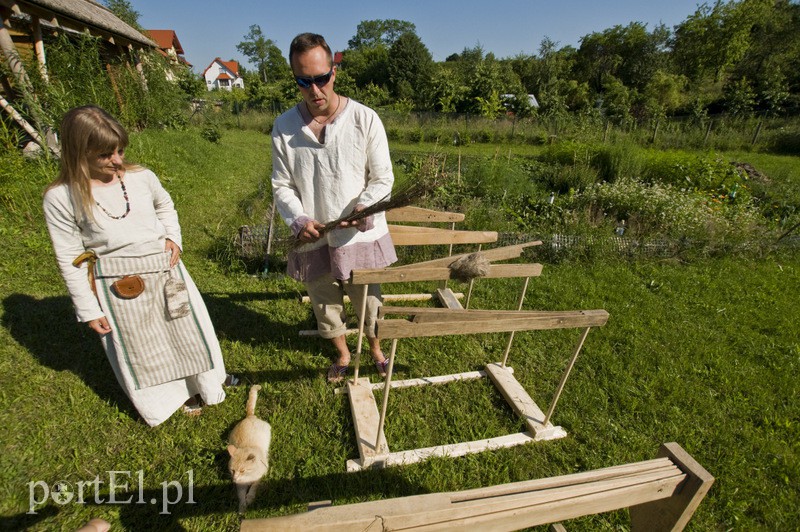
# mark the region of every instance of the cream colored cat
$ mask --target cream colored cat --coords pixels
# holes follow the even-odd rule
[[[246,408],[246,417],[235,426],[229,436],[229,444],[227,448],[230,455],[229,468],[233,481],[236,486],[239,500],[239,514],[244,513],[248,504],[254,500],[258,485],[268,469],[269,448],[271,440],[271,425],[255,416],[255,406],[260,385],[253,385],[250,390]]]

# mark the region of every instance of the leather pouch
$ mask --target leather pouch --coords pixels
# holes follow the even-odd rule
[[[143,292],[145,287],[143,279],[137,275],[132,275],[128,276],[125,276],[111,284],[114,294],[123,299],[133,299],[139,296]]]

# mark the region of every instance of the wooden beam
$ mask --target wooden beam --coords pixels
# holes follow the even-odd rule
[[[486,373],[515,412],[520,415],[531,433],[538,435],[547,431],[553,432],[561,427],[555,427],[549,423],[545,424],[545,414],[533,400],[527,392],[508,369],[496,363],[486,365]]]
[[[520,257],[524,248],[528,247],[541,245],[542,241],[535,241],[527,243],[501,247],[485,250],[481,250],[479,253],[490,262],[513,259]],[[455,261],[461,258],[473,254],[469,252],[437,259],[393,267],[393,269],[412,269],[416,267],[447,267]]]
[[[311,512],[289,516],[243,521],[240,529],[246,532],[268,530],[301,531],[395,530],[456,530],[473,529],[516,530],[641,505],[655,501],[668,502],[679,497],[689,475],[668,457],[586,472],[462,491],[437,493],[319,508]],[[687,455],[676,445],[679,454]]]
[[[461,222],[465,219],[465,214],[443,211],[439,211],[413,206],[406,206],[386,211],[386,219],[390,222]]]
[[[382,298],[384,302],[403,301],[428,301],[438,296],[431,293],[419,293],[415,294],[382,294],[381,298]],[[311,302],[310,297],[306,295],[300,297],[301,303],[307,304]],[[457,292],[453,294],[455,297],[460,299],[464,297],[464,293]],[[345,295],[344,298],[344,302],[350,302],[349,296]]]
[[[447,267],[420,267],[403,269],[393,268],[353,270],[351,280],[355,284],[387,283],[440,280],[451,279],[451,270]],[[481,278],[536,277],[541,275],[542,265],[537,263],[531,264],[490,264],[487,275]]]
[[[377,404],[370,385],[369,379],[361,378],[356,385],[352,380],[347,380],[346,387],[350,402],[359,453],[363,461],[369,462],[373,459],[389,453],[389,449],[382,430],[380,436],[381,445],[376,447],[375,444],[378,439],[379,414]]]
[[[496,241],[498,237],[498,233],[493,231],[463,231],[448,229],[415,226],[395,225],[389,225],[389,232],[395,245],[410,245],[462,244],[481,243],[491,243]]]
[[[45,82],[49,82],[49,78],[46,65],[46,57],[41,28],[40,19],[35,16],[31,16],[32,29],[35,51],[41,75]]]
[[[416,323],[405,320],[378,320],[377,325],[377,336],[382,339],[440,336],[452,335],[519,331],[546,330],[568,328],[602,326],[607,322],[609,315],[605,310],[587,310],[585,311],[575,311],[570,315],[566,315],[562,312],[558,312],[551,315],[533,315],[526,317],[515,315],[488,320],[449,321]]]
[[[491,319],[496,319],[500,317],[512,317],[525,318],[545,316],[561,316],[568,317],[574,315],[576,311],[548,311],[526,310],[515,311],[511,310],[456,309],[425,307],[384,306],[379,309],[379,317],[393,316],[412,316],[415,323],[454,321],[471,321]]]

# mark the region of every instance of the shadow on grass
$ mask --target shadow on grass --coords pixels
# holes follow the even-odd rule
[[[121,490],[115,492],[120,522],[125,530],[140,530],[181,531],[188,529],[180,522],[188,518],[217,514],[223,517],[236,514],[238,507],[237,495],[232,483],[202,486],[190,485],[188,472],[178,479],[164,479],[158,489],[140,489],[135,475],[127,479],[133,482],[127,491]],[[343,472],[302,478],[270,479],[262,483],[254,501],[244,516],[251,519],[265,517],[275,509],[295,506],[298,512],[304,511],[307,504],[324,500],[332,500],[337,504],[337,495],[346,493],[348,497],[361,500],[378,496],[384,499],[427,493],[423,488],[411,484],[393,469],[349,473]],[[61,509],[77,502],[60,507],[51,502],[46,506],[35,510],[36,514],[23,513],[0,518],[0,530],[21,530],[34,527],[43,520],[55,517]],[[109,495],[103,487],[99,496],[101,503],[97,502],[93,488],[88,488],[83,500],[86,507],[110,506]],[[219,453],[216,462],[227,462],[227,453]],[[144,472],[149,476],[156,473]]]
[[[2,324],[17,342],[23,346],[45,366],[57,371],[70,371],[83,380],[97,395],[134,419],[139,419],[138,414],[118,384],[98,336],[84,324],[77,322],[71,300],[65,296],[37,299],[25,294],[11,294],[3,300],[4,313],[2,319]]]

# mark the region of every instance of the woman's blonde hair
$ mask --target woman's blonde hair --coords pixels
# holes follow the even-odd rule
[[[77,220],[94,219],[93,210],[95,203],[92,192],[89,162],[101,154],[113,152],[117,149],[125,149],[129,141],[127,132],[120,123],[102,108],[92,105],[88,105],[74,108],[67,112],[63,118],[60,126],[61,148],[59,176],[47,189],[64,183],[69,189]],[[137,166],[124,162],[126,170]]]

